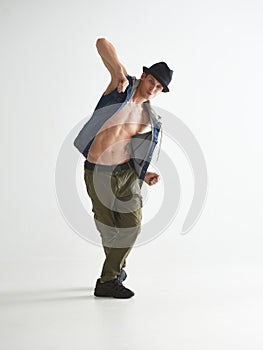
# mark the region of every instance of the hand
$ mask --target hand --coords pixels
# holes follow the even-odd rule
[[[129,84],[129,82],[124,73],[123,70],[122,70],[117,73],[117,89],[118,93],[125,92],[126,89]]]
[[[157,183],[160,179],[160,175],[159,175],[156,173],[151,172],[147,172],[145,177],[144,180],[149,186],[151,186]]]

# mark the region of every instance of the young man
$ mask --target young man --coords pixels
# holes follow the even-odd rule
[[[157,143],[161,124],[159,118],[151,107],[149,101],[162,92],[169,92],[168,85],[171,80],[173,72],[164,62],[157,63],[148,68],[144,67],[140,80],[128,75],[126,70],[119,60],[114,46],[104,38],[99,38],[96,44],[98,52],[111,75],[111,82],[99,101],[91,118],[84,126],[73,143],[86,158],[84,165],[86,188],[92,202],[95,224],[101,235],[103,248],[106,256],[103,266],[101,277],[97,281],[94,293],[97,297],[131,298],[134,293],[122,285],[127,276],[124,270],[126,259],[141,229],[141,212],[142,204],[141,187],[144,180],[150,186],[156,184],[159,180],[159,174],[147,171],[155,147]]]

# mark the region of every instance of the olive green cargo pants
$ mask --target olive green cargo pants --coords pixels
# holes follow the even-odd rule
[[[141,229],[142,209],[142,200],[140,184],[138,177],[133,167],[129,166],[128,169],[121,170],[105,171],[105,167],[101,170],[99,166],[92,170],[84,168],[84,177],[87,190],[92,202],[92,210],[94,214],[94,218],[97,229],[100,233],[104,250],[106,257],[103,266],[101,276],[101,281],[104,282],[115,278],[120,274],[120,270],[126,266],[126,259],[132,248]]]

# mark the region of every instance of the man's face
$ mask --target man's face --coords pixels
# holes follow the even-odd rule
[[[158,95],[163,89],[163,87],[158,80],[157,80],[150,74],[146,75],[146,73],[143,73],[141,77],[140,88],[140,92],[143,98],[147,99],[145,100],[149,100],[151,99]]]

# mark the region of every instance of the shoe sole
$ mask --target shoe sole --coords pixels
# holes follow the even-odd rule
[[[111,298],[123,299],[127,299],[133,297],[134,295],[135,294],[128,296],[122,296],[106,295],[99,295],[94,293],[95,298],[96,297]]]

